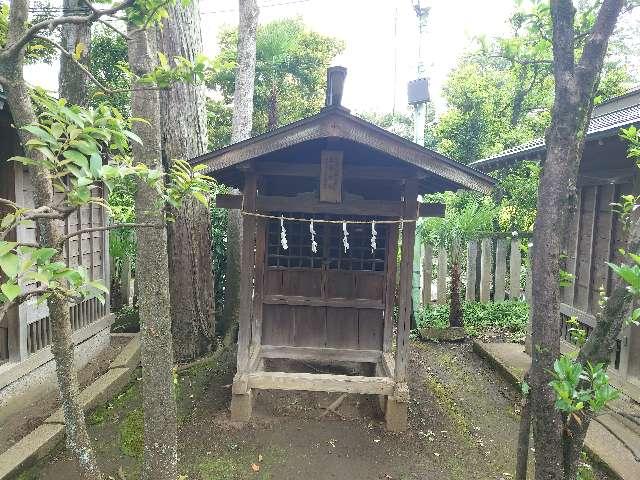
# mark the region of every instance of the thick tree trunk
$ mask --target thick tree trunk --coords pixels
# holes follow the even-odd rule
[[[251,137],[253,110],[253,100],[255,84],[256,44],[256,35],[259,11],[256,0],[239,0],[238,57],[234,96],[234,104],[231,141],[235,143]],[[242,243],[242,214],[237,210],[228,210],[225,279],[225,288],[222,324],[222,331],[226,332],[227,342],[229,344],[238,323],[241,255],[240,247]]]
[[[592,99],[598,82],[607,45],[622,6],[622,0],[604,0],[592,32],[587,39],[579,63],[575,61],[574,41],[575,33],[574,24],[575,8],[570,0],[552,0],[555,97],[551,125],[546,136],[547,153],[540,182],[533,242],[538,253],[532,259],[532,334],[531,398],[536,455],[535,462],[535,475],[537,480],[559,480],[565,476],[563,449],[563,422],[555,406],[555,393],[549,385],[554,361],[560,356],[559,331],[560,327],[559,290],[560,232],[564,231],[563,224],[568,206],[575,194],[578,167],[584,143],[585,132],[592,107]]]
[[[60,55],[59,85],[59,96],[68,100],[71,104],[86,105],[88,100],[88,81],[85,75],[72,59],[64,55]],[[79,24],[67,24],[61,26],[61,44],[68,51],[73,53],[80,51],[79,62],[88,66],[90,57],[91,25],[84,23]],[[69,14],[85,15],[91,12],[82,0],[63,0],[63,11],[73,11]],[[75,49],[79,45],[78,50]]]
[[[79,386],[77,373],[74,367],[74,349],[68,302],[62,297],[54,295],[47,300],[52,330],[52,351],[55,361],[59,393],[65,421],[66,443],[68,449],[78,463],[79,469],[83,478],[89,480],[100,480],[104,478],[99,467],[87,432],[84,412],[79,400]],[[10,82],[5,88],[14,123],[18,129],[36,120],[28,89],[23,77],[23,54],[11,60],[11,66],[7,63],[0,65],[0,71],[9,78]],[[34,205],[38,207],[53,204],[53,188],[48,172],[41,167],[30,167],[31,180],[34,192]],[[12,43],[23,34],[27,24],[29,0],[15,0],[11,2],[8,44]],[[54,220],[40,220],[37,225],[38,241],[44,246],[57,247],[63,234],[61,224]],[[19,130],[23,144],[31,136],[23,130]],[[64,261],[60,252],[53,260]]]
[[[171,212],[175,220],[168,225],[168,235],[172,328],[175,355],[178,362],[190,362],[210,351],[214,343],[215,321],[215,296],[211,240],[211,222],[209,210],[195,199],[188,198],[178,210]],[[206,152],[207,145],[205,93],[203,85],[189,84],[180,82],[160,92],[163,162],[169,167],[175,159],[191,159]],[[169,16],[158,31],[158,47],[171,61],[177,56],[192,60],[202,52],[202,43],[199,12],[197,1],[184,6],[181,2],[168,8]]]
[[[166,228],[144,228],[137,231],[137,254],[136,275],[140,296],[138,300],[141,327],[144,428],[144,448],[142,474],[142,480],[175,480],[177,476],[177,418],[173,386],[173,358]],[[138,89],[132,93],[132,116],[146,119],[149,123],[134,123],[134,131],[143,140],[143,145],[133,144],[133,159],[152,168],[162,169],[160,146],[160,112],[158,91]],[[134,73],[141,76],[152,69],[156,53],[153,35],[130,27],[129,62]],[[157,203],[161,201],[156,190],[139,180],[136,196],[136,218],[138,222],[164,224],[166,218]]]
[[[451,271],[450,308],[449,323],[451,327],[464,327],[463,318],[463,312],[460,294],[460,278],[461,274],[460,269],[459,255],[456,255],[452,260]]]

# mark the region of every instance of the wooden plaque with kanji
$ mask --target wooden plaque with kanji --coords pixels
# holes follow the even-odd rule
[[[320,201],[332,203],[342,203],[342,197],[343,161],[343,151],[323,150],[321,154],[320,197]]]

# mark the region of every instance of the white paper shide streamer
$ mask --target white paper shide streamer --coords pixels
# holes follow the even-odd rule
[[[377,247],[377,240],[376,235],[377,237],[377,232],[375,226],[375,221],[374,220],[371,224],[371,253],[374,254],[374,252]]]
[[[349,248],[348,238],[347,238],[349,234],[347,230],[347,222],[343,222],[342,227],[343,225],[343,240],[344,252],[346,253]]]
[[[284,251],[288,249],[288,245],[287,241],[286,232],[284,224],[284,218],[282,215],[280,218],[281,233],[280,236],[281,245]]]
[[[315,239],[316,231],[315,233],[314,225],[314,221],[312,218],[310,221],[310,228],[309,226],[311,237],[311,249],[314,254],[317,253],[317,243]]]

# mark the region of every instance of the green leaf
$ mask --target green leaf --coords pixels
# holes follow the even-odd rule
[[[19,260],[18,256],[12,253],[7,253],[0,257],[0,269],[2,269],[8,278],[14,278],[17,274],[19,270]]]
[[[4,295],[8,298],[9,301],[12,301],[21,294],[21,290],[20,286],[15,283],[7,282],[9,283],[4,283],[0,285],[0,289]]]
[[[27,131],[35,136],[40,139],[48,143],[53,144],[57,144],[58,142],[56,138],[55,138],[48,132],[42,128],[36,125],[28,125],[21,128]]]
[[[0,241],[0,257],[1,257],[8,253],[15,248],[17,244],[16,242]]]
[[[89,164],[87,158],[83,154],[76,150],[67,150],[63,152],[63,157],[71,160],[75,164],[77,165],[85,171],[88,175],[90,172]]]
[[[102,159],[98,153],[93,153],[90,157],[90,171],[94,178],[99,178],[102,167]]]
[[[8,214],[3,217],[1,222],[0,223],[0,228],[5,229],[9,227],[15,220],[16,218],[14,214]]]

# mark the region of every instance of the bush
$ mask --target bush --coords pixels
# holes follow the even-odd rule
[[[463,306],[463,318],[465,330],[468,335],[474,337],[496,336],[503,337],[510,341],[523,342],[526,334],[529,310],[529,306],[524,302],[516,300],[509,300],[501,302],[482,303],[474,302],[465,302]],[[430,327],[443,329],[449,327],[449,304],[441,305],[427,305],[420,308],[416,319],[418,328]]]
[[[136,333],[140,331],[140,322],[139,313],[137,307],[126,305],[114,313],[115,319],[111,329],[111,333]]]

